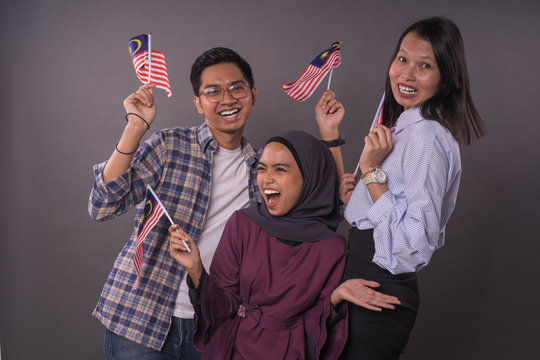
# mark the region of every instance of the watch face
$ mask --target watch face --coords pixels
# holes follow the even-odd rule
[[[375,178],[378,183],[382,184],[386,183],[387,177],[386,173],[380,169],[377,169],[374,173]]]

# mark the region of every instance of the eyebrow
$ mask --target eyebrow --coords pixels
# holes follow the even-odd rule
[[[272,167],[285,167],[290,168],[291,166],[291,164],[285,163],[274,163],[276,164],[271,164]],[[263,166],[268,167],[268,165],[263,162],[259,161],[258,164]]]
[[[242,83],[247,84],[247,82],[243,80],[237,80],[232,82],[226,87],[227,87],[238,84],[238,83]],[[208,84],[203,88],[220,87],[222,86],[219,84]]]
[[[428,55],[421,55],[420,58],[423,59],[428,59],[434,61],[435,61],[435,59]],[[405,55],[408,55],[408,53],[404,48],[400,48],[399,52],[398,50],[398,55],[400,51],[401,52],[405,53]]]

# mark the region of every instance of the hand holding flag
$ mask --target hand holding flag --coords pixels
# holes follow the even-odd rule
[[[333,43],[331,47],[322,52],[310,63],[306,69],[296,81],[292,83],[283,83],[283,88],[286,94],[299,101],[303,101],[309,98],[313,93],[320,83],[325,77],[329,71],[341,64],[341,41]],[[328,86],[328,90],[330,86],[331,74],[330,76]]]
[[[370,128],[370,132],[379,125],[383,124],[382,123],[383,111],[383,106],[385,98],[385,93],[383,93],[382,97],[379,104],[377,111],[373,120]],[[355,175],[356,175],[359,169],[360,164],[360,160],[359,160],[355,169],[354,174]]]
[[[151,49],[151,34],[144,34],[131,38],[129,41],[129,48],[135,70],[138,78],[144,83],[154,83],[157,87],[166,91],[169,98],[172,94],[169,82],[168,77],[164,54],[163,52],[154,50]]]
[[[144,211],[140,221],[135,253],[133,261],[134,261],[134,266],[137,274],[137,278],[133,286],[133,290],[137,289],[140,283],[142,268],[144,261],[144,240],[148,234],[157,223],[163,214],[166,215],[172,226],[174,223],[161,202],[151,187],[147,184],[147,190]],[[186,249],[191,252],[189,246],[184,242]]]

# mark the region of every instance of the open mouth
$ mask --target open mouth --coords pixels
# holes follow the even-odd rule
[[[240,109],[233,109],[231,110],[226,110],[219,112],[219,115],[227,119],[231,119],[235,117],[240,111]]]
[[[399,84],[398,87],[399,91],[404,94],[407,95],[416,95],[418,92],[418,90],[410,87]]]
[[[263,190],[266,197],[267,205],[270,207],[274,207],[279,201],[281,195],[279,191],[270,189]]]

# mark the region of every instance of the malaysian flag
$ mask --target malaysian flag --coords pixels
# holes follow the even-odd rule
[[[333,43],[331,47],[320,53],[307,67],[300,77],[294,83],[283,83],[283,88],[286,94],[299,101],[303,101],[310,97],[320,83],[325,77],[330,70],[340,65],[341,63],[341,53],[340,49],[341,41]]]
[[[144,83],[153,83],[157,87],[166,91],[168,96],[172,94],[169,82],[168,77],[164,54],[163,52],[154,50],[151,49],[151,35],[147,34],[143,34],[132,38],[129,41],[129,48],[135,70],[138,78]],[[152,56],[148,56],[149,52]]]
[[[156,225],[160,218],[165,213],[165,209],[159,200],[157,196],[150,186],[147,186],[147,190],[144,211],[140,221],[135,252],[134,259],[134,266],[137,274],[137,278],[133,287],[133,290],[137,289],[139,285],[141,276],[142,268],[144,261],[144,239],[155,225]]]

